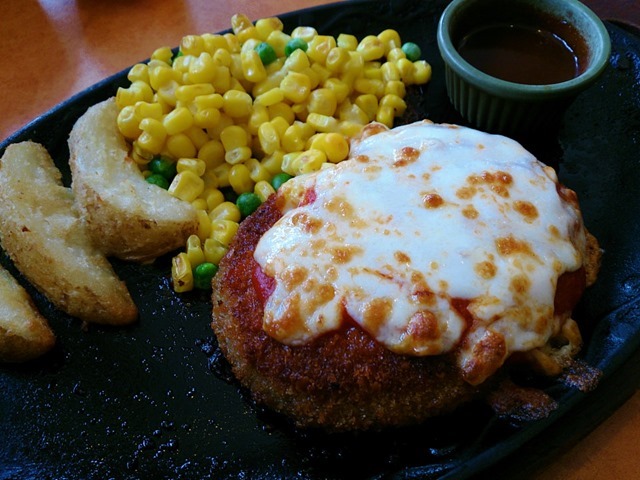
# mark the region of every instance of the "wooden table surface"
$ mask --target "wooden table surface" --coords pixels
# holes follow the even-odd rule
[[[184,34],[221,31],[228,28],[232,13],[243,12],[253,20],[311,6],[331,3],[331,0],[124,0],[4,0],[0,24],[2,63],[0,70],[0,139],[4,139],[30,121],[59,103],[102,79],[146,58],[158,46],[176,46]],[[640,478],[640,392],[636,392],[630,399],[583,439],[546,463],[534,475],[540,479],[570,479],[581,480],[614,478],[619,480]],[[584,0],[599,16],[640,26],[640,6],[638,0]]]

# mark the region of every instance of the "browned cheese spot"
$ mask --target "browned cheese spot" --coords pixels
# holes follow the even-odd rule
[[[509,173],[501,171],[491,172],[486,171],[478,175],[473,175],[469,176],[468,181],[471,185],[481,186],[486,185],[497,195],[505,198],[509,197],[509,187],[513,182],[513,178]]]
[[[531,281],[527,276],[523,275],[516,275],[511,279],[510,286],[510,290],[514,295],[521,296],[525,295],[529,292],[531,285]]]
[[[493,262],[489,261],[478,262],[474,267],[474,269],[477,275],[484,279],[490,279],[496,276],[497,270],[497,266]]]
[[[394,251],[394,258],[400,263],[410,263],[411,261],[410,257],[405,253],[400,251],[396,251],[395,253]]]
[[[456,191],[456,195],[459,199],[464,200],[468,200],[472,198],[476,194],[478,190],[476,187],[468,186],[463,186]]]
[[[406,166],[413,163],[418,160],[420,155],[420,151],[412,147],[404,147],[395,151],[393,167],[401,167]]]
[[[362,252],[362,248],[354,246],[346,245],[332,247],[329,251],[332,256],[334,262],[338,264],[342,264],[349,263],[354,256]]]
[[[515,211],[521,214],[524,218],[526,222],[531,223],[538,218],[539,214],[537,208],[531,202],[518,200],[514,202],[514,207]]]
[[[284,339],[292,332],[304,331],[307,330],[300,312],[301,301],[298,294],[293,294],[286,299],[283,314],[278,318],[266,323],[263,327],[266,333],[276,339]]]
[[[479,213],[477,209],[472,205],[467,205],[462,209],[462,213],[465,218],[472,220],[476,219],[479,217]]]
[[[440,332],[436,316],[431,311],[425,310],[414,313],[411,317],[407,326],[407,334],[418,341],[425,341],[438,339],[440,335]]]
[[[553,237],[557,239],[561,237],[560,231],[559,230],[555,225],[551,225],[550,227],[549,225],[549,232],[552,236]]]
[[[424,194],[422,199],[425,207],[429,209],[434,209],[439,207],[443,205],[445,200],[439,195],[434,193]]]
[[[498,253],[503,256],[507,256],[517,254],[524,254],[535,258],[535,255],[531,249],[531,246],[526,241],[517,239],[511,235],[507,237],[501,237],[497,238],[495,242]]]
[[[303,267],[299,266],[295,266],[286,269],[281,273],[280,281],[282,281],[284,287],[289,291],[291,291],[302,284],[307,278],[309,273],[307,269]]]
[[[464,365],[464,376],[467,382],[473,385],[479,384],[501,367],[506,353],[506,345],[504,337],[498,333],[488,330],[483,336],[478,343],[473,346],[471,359]]]
[[[369,137],[389,130],[386,126],[380,123],[374,123],[370,123],[365,126],[362,130],[360,136],[361,140]]]
[[[368,163],[370,160],[368,156],[366,155],[358,155],[352,158],[359,163]]]
[[[349,221],[350,226],[357,229],[366,228],[367,224],[366,220],[356,214],[356,212],[352,205],[342,196],[337,196],[330,199],[325,203],[325,208],[330,212],[337,215],[346,220]]]
[[[312,233],[318,233],[322,226],[322,221],[319,219],[310,215],[305,212],[295,212],[291,218],[291,222],[294,226],[298,226],[302,228],[305,232]]]
[[[382,298],[375,298],[365,303],[362,310],[363,318],[362,316],[363,325],[368,331],[375,335],[379,330],[381,326],[385,324],[390,315],[392,306],[392,302],[390,299]]]

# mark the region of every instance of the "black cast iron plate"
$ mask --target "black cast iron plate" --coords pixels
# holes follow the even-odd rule
[[[579,194],[586,223],[606,251],[598,283],[587,292],[576,314],[588,333],[582,359],[605,374],[599,389],[586,394],[555,381],[544,387],[559,403],[559,408],[546,420],[520,424],[496,418],[486,405],[473,404],[448,417],[436,419],[424,425],[383,434],[335,435],[295,431],[279,418],[256,407],[230,377],[209,328],[210,304],[204,293],[174,294],[169,283],[170,255],[146,267],[114,261],[117,272],[125,279],[140,310],[141,322],[129,328],[82,327],[78,321],[58,312],[19,275],[3,253],[1,260],[27,288],[57,334],[58,344],[50,354],[27,365],[0,367],[0,479],[183,478],[464,478],[500,467],[500,473],[523,474],[541,451],[547,459],[558,448],[579,438],[625,400],[638,385],[637,356],[633,356],[640,341],[640,267],[637,254],[640,250],[640,155],[640,41],[634,33],[608,23],[614,47],[609,68],[599,83],[579,97],[566,115],[559,135],[521,141],[542,160],[558,168],[561,180]],[[433,79],[428,86],[413,90],[408,100],[417,117],[461,123],[451,109],[445,93],[442,64],[435,41],[436,23],[446,1],[353,1],[281,15],[287,32],[297,25],[313,25],[322,33],[376,34],[386,28],[396,28],[404,40],[417,42],[433,67]],[[69,182],[67,136],[74,122],[89,106],[112,95],[126,80],[125,70],[61,104],[2,143],[0,155],[9,143],[30,139],[44,144]],[[516,449],[519,455],[517,465],[512,459]]]

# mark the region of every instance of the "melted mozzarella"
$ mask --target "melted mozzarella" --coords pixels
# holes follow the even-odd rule
[[[275,288],[265,305],[264,330],[284,344],[299,345],[340,327],[349,317],[379,342],[396,353],[414,355],[436,355],[456,350],[460,365],[469,383],[479,383],[496,370],[513,351],[524,351],[544,345],[558,327],[553,311],[557,277],[582,265],[586,238],[578,209],[558,195],[555,173],[511,139],[460,127],[433,124],[426,121],[367,136],[353,144],[350,159],[328,169],[291,179],[279,190],[284,216],[261,238],[253,256],[266,274],[275,279]]]

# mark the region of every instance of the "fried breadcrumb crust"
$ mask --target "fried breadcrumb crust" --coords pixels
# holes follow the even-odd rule
[[[269,337],[262,329],[263,305],[253,285],[253,271],[257,265],[253,257],[255,246],[262,235],[280,216],[273,195],[257,212],[242,223],[231,249],[222,261],[213,282],[213,305],[212,326],[222,351],[229,362],[237,379],[250,390],[255,400],[293,419],[298,426],[317,427],[332,431],[380,429],[417,423],[430,417],[446,413],[471,400],[480,393],[480,387],[473,387],[464,381],[452,355],[428,357],[412,357],[397,355],[377,343],[362,330],[354,326],[327,334],[305,346],[289,347]],[[488,387],[489,381],[482,388]]]

